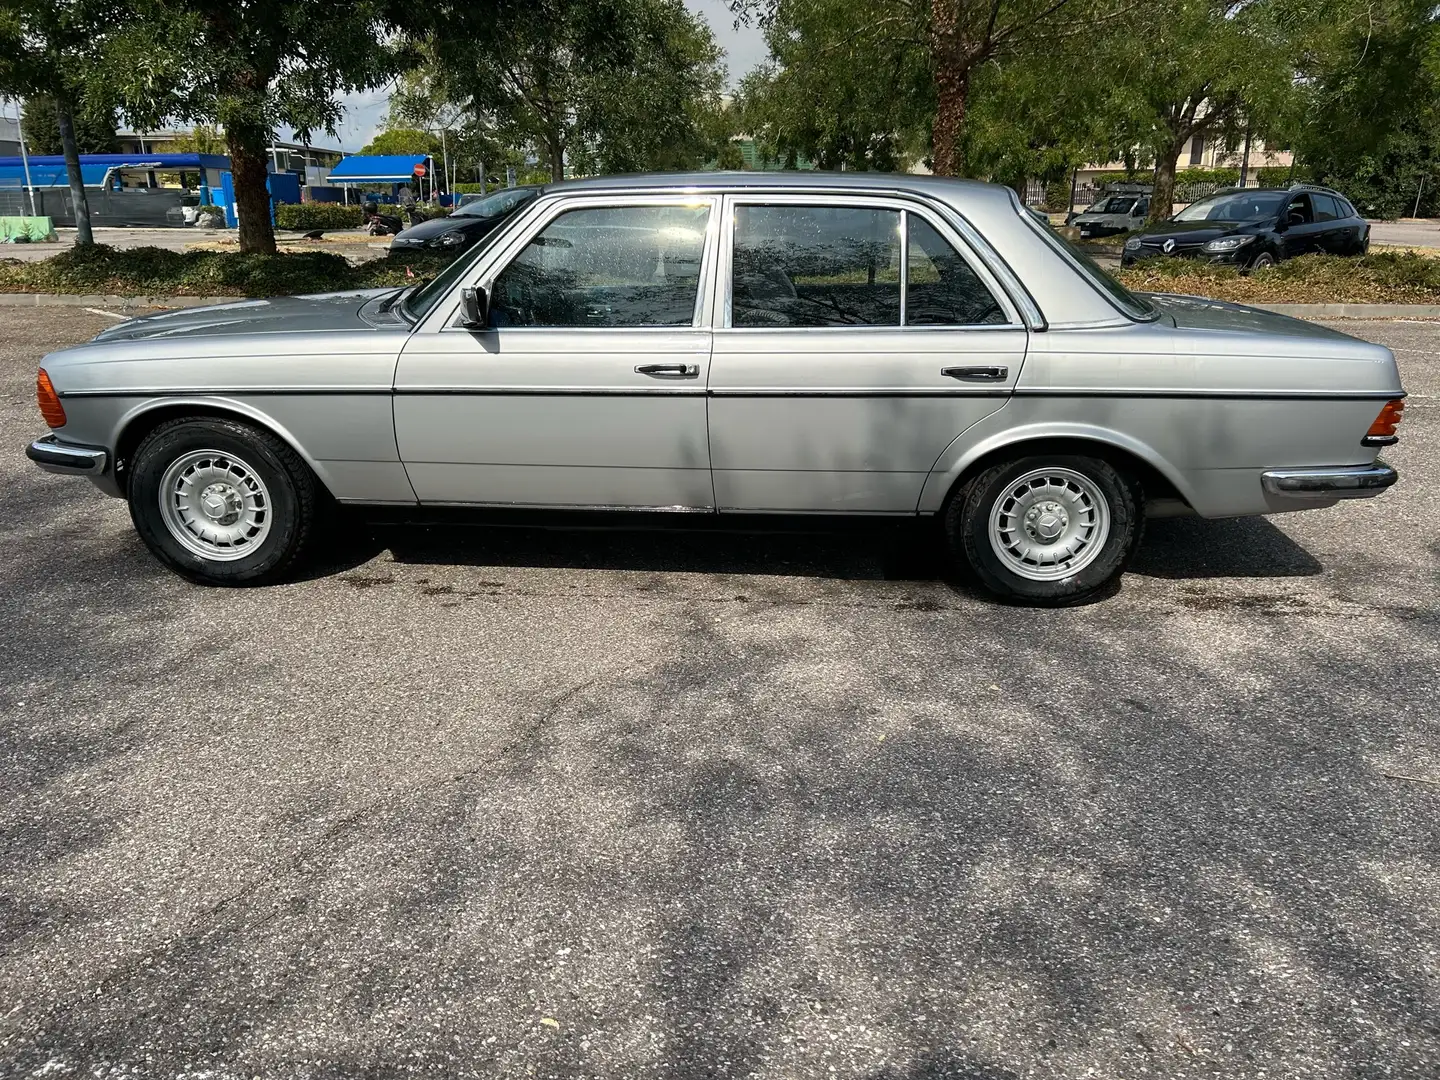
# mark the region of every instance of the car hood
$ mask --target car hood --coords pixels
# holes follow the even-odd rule
[[[1128,214],[1121,212],[1112,213],[1108,212],[1085,212],[1078,215],[1073,219],[1073,223],[1090,223],[1111,224],[1128,222],[1131,218]]]
[[[395,294],[396,288],[251,300],[176,310],[129,320],[102,331],[94,340],[98,342],[165,338],[312,331],[380,329],[401,324],[398,314],[381,310],[380,299]]]
[[[1198,222],[1194,223],[1174,222],[1165,222],[1159,224],[1147,226],[1136,234],[1143,240],[1173,238],[1179,243],[1187,245],[1206,242],[1224,236],[1254,232],[1253,224],[1230,222]]]
[[[490,219],[466,215],[434,218],[404,229],[394,237],[394,241],[407,242],[421,242],[433,239],[448,232],[459,230],[473,235],[477,232],[485,231],[494,222]]]

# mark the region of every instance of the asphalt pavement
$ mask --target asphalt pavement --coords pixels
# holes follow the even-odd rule
[[[1119,593],[1090,607],[1058,612],[1003,608],[944,572],[931,541],[913,533],[631,532],[350,524],[300,582],[253,591],[200,589],[160,569],[133,534],[124,504],[25,462],[22,446],[42,430],[31,390],[38,356],[110,322],[80,311],[39,309],[0,320],[0,1065],[0,1077],[172,1078],[535,1077],[915,1080],[1049,1078],[1415,1078],[1440,1076],[1440,528],[1433,488],[1440,452],[1440,325],[1354,322],[1343,328],[1396,348],[1411,396],[1393,461],[1403,481],[1379,499],[1270,520],[1156,521]]]

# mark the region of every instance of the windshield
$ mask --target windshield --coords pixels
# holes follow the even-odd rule
[[[1136,203],[1136,197],[1114,196],[1093,205],[1088,212],[1097,213],[1128,213]]]
[[[1083,250],[1071,243],[1054,229],[1036,226],[1035,231],[1069,260],[1086,279],[1126,316],[1137,321],[1151,321],[1159,318],[1159,311],[1141,297],[1131,292],[1090,258]]]
[[[425,316],[438,301],[445,295],[476,261],[506,230],[497,227],[490,230],[482,241],[447,265],[437,276],[406,297],[403,303],[403,309],[409,316],[417,321]],[[539,188],[526,190],[526,198],[517,200],[507,213],[512,215],[517,208],[524,205],[539,193]]]
[[[1180,222],[1222,221],[1229,222],[1255,221],[1276,216],[1281,206],[1288,199],[1288,191],[1252,191],[1213,196],[1193,203],[1175,215],[1173,220]]]
[[[538,188],[514,188],[505,189],[464,205],[456,210],[451,216],[458,216],[490,218],[502,216],[511,212],[538,195]]]

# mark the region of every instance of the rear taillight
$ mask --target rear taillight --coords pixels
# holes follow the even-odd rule
[[[37,397],[39,409],[46,424],[53,429],[63,427],[68,420],[58,394],[54,388],[46,371],[42,368],[38,371],[37,382]]]
[[[1401,421],[1404,408],[1404,399],[1393,399],[1387,401],[1366,434],[1366,439],[1393,439],[1396,434],[1396,428]]]

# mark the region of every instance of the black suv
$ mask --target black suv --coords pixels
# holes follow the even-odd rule
[[[1245,189],[1220,192],[1191,204],[1165,223],[1148,227],[1126,240],[1120,265],[1126,268],[1145,258],[1168,255],[1235,265],[1247,270],[1272,265],[1283,259],[1305,254],[1363,255],[1369,248],[1369,225],[1343,196],[1331,189],[1310,185],[1297,185],[1287,189]]]

